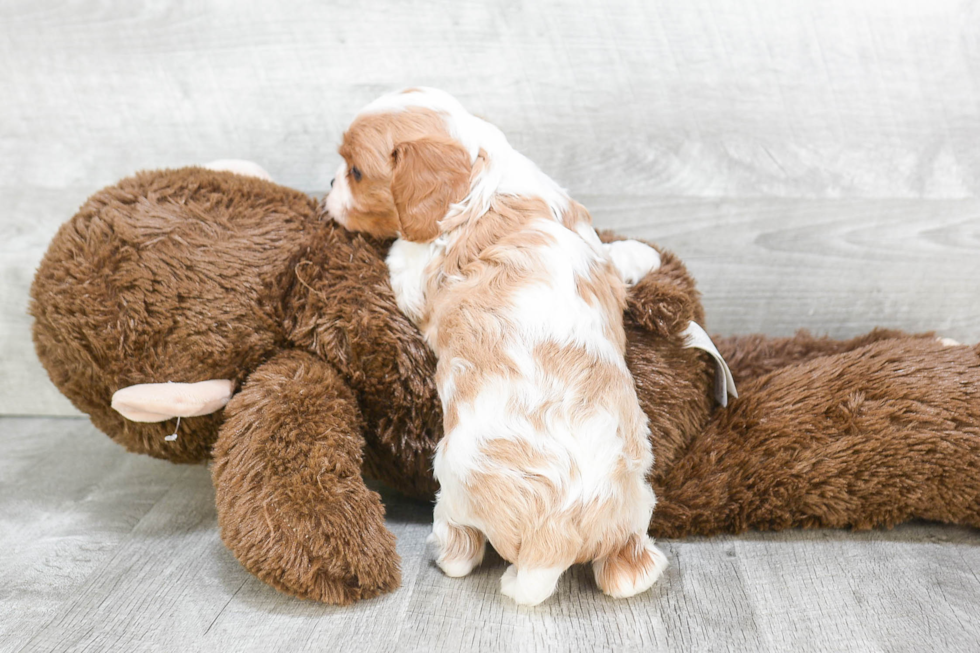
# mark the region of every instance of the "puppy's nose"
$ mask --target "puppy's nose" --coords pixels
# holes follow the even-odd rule
[[[331,189],[333,188],[335,180],[335,178],[332,178],[330,184]]]

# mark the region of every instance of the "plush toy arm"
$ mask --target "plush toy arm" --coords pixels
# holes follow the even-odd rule
[[[294,351],[278,355],[255,371],[225,409],[226,418],[214,450],[213,476],[222,539],[242,564],[260,579],[289,594],[335,604],[345,604],[392,590],[401,582],[394,536],[386,529],[380,497],[365,486],[361,476],[363,439],[360,413],[350,390],[331,365],[308,353]]]
[[[758,334],[727,336],[713,336],[713,340],[740,384],[780,368],[825,356],[851,351],[879,341],[911,337],[931,339],[935,336],[931,333],[909,335],[899,330],[875,329],[868,333],[848,340],[835,340],[828,337],[815,337],[806,330],[801,330],[791,337],[776,338]]]
[[[904,337],[882,340],[854,350],[779,369],[741,385],[739,398],[724,411],[716,412],[704,431],[693,437],[683,455],[658,475],[653,484],[659,500],[650,527],[655,536],[672,537],[800,527],[863,528],[890,526],[914,517],[980,527],[980,347],[948,346],[933,338]]]
[[[608,231],[600,231],[599,238],[616,252],[622,263],[616,263],[618,269],[622,265],[621,274],[639,268],[630,262],[637,260],[641,262],[650,258],[642,255],[643,248],[653,249],[658,255],[659,266],[652,267],[630,287],[627,296],[626,316],[643,328],[663,337],[679,336],[692,321],[703,324],[704,314],[700,302],[700,295],[684,265],[669,251],[657,249],[641,241],[629,240]]]

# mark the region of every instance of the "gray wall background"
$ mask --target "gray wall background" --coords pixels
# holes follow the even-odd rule
[[[699,278],[711,331],[790,334],[800,326],[841,338],[881,326],[940,332],[963,341],[980,341],[980,3],[945,0],[743,0],[515,2],[365,0],[330,3],[211,0],[168,2],[4,0],[0,16],[0,414],[77,414],[51,385],[34,357],[25,310],[29,282],[52,234],[93,191],[139,169],[176,166],[229,157],[257,160],[280,182],[311,192],[324,192],[339,160],[334,150],[345,125],[358,108],[383,92],[410,85],[441,86],[502,128],[514,143],[591,209],[598,225],[658,241],[679,253]]]

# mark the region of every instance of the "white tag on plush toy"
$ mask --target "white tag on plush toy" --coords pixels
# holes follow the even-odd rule
[[[178,436],[179,427],[180,427],[181,418],[182,417],[178,416],[174,432],[164,437],[164,441],[173,442],[177,440]]]
[[[684,347],[700,349],[709,353],[714,359],[716,364],[715,385],[715,397],[721,406],[727,406],[729,393],[734,398],[738,397],[733,376],[728,366],[710,338],[701,326],[694,322],[690,322],[688,326],[682,333],[685,337]]]

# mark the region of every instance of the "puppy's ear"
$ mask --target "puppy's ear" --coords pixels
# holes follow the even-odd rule
[[[439,235],[438,222],[446,215],[450,205],[463,199],[468,191],[471,165],[469,155],[463,147],[448,137],[437,137],[422,138],[397,145],[392,153],[393,167],[391,190],[398,216],[401,237],[412,242],[429,242]]]

